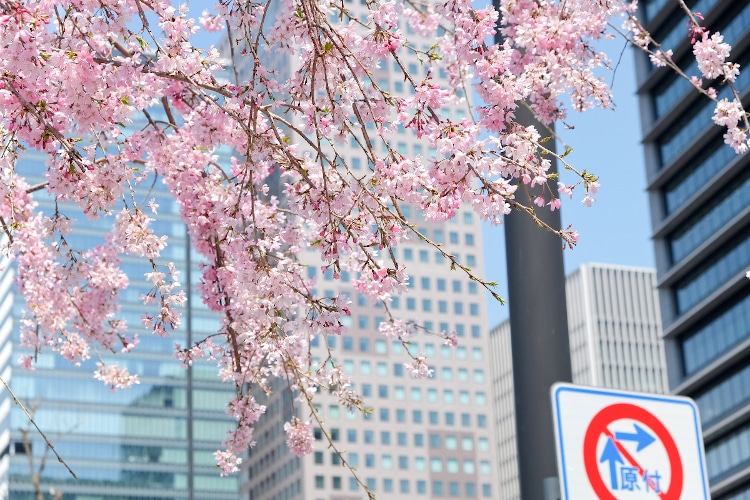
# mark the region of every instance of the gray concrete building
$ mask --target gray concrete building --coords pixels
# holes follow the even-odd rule
[[[655,284],[655,272],[649,269],[586,263],[566,278],[566,292],[571,363],[574,383],[616,389],[660,393],[667,392],[667,384],[661,328]],[[490,330],[490,357],[492,361],[492,401],[495,418],[499,498],[506,500],[520,499],[516,444],[513,379],[509,320]]]

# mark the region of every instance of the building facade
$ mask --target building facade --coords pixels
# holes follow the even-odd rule
[[[426,237],[440,245],[441,251],[412,235],[411,240],[382,252],[387,261],[389,251],[408,269],[409,291],[386,306],[367,300],[352,287],[353,276],[342,272],[340,280],[333,280],[332,269],[324,274],[312,251],[308,257],[309,277],[317,279],[316,292],[321,296],[349,295],[351,316],[344,319],[347,330],[339,337],[329,336],[326,341],[337,362],[352,379],[353,389],[363,396],[369,415],[342,408],[337,399],[321,393],[315,410],[331,440],[317,430],[314,454],[300,458],[288,453],[283,425],[294,413],[303,421],[314,421],[310,408],[292,401],[293,394],[281,384],[270,396],[258,395],[258,403],[267,405],[267,414],[258,422],[254,435],[257,442],[242,464],[242,498],[256,500],[367,500],[365,488],[382,499],[445,498],[498,498],[497,481],[492,465],[495,459],[491,410],[486,304],[484,289],[460,270],[454,270],[443,252],[450,254],[480,277],[483,272],[480,218],[468,207],[462,207],[451,221],[427,222],[413,206],[400,204],[403,215]],[[429,157],[437,152],[402,125],[392,134],[390,147],[376,139],[373,147],[380,158],[396,153],[411,157]],[[400,61],[417,83],[429,74],[417,51],[428,53],[436,39],[418,34],[401,18],[400,28],[415,49],[400,51]],[[370,75],[371,83],[397,97],[415,93],[398,62],[388,61]],[[350,174],[360,178],[371,170],[356,141],[336,144],[336,154],[344,159]],[[382,336],[377,327],[390,315],[420,325],[407,344]],[[404,365],[421,352],[426,355],[434,375],[425,379],[412,378]],[[347,14],[366,23],[369,12],[365,1],[346,0]],[[330,355],[321,338],[312,344],[313,369]],[[469,116],[466,102],[441,111],[457,122]],[[288,74],[291,61],[280,59],[269,62],[281,74]],[[456,332],[458,347],[446,346],[439,332]],[[447,88],[447,75],[438,70],[430,76]],[[356,476],[343,463],[356,469]]]
[[[217,378],[217,367],[208,363],[195,363],[188,371],[175,356],[175,343],[185,345],[218,330],[219,318],[203,306],[199,293],[193,292],[184,308],[181,328],[168,337],[159,337],[143,329],[138,347],[128,354],[92,351],[92,359],[77,366],[50,351],[39,353],[33,372],[18,366],[18,356],[34,354],[18,344],[18,330],[24,307],[21,295],[13,292],[13,267],[0,265],[0,358],[5,378],[77,478],[56,460],[19,406],[13,404],[6,390],[2,391],[0,442],[3,451],[0,470],[6,470],[12,500],[36,499],[32,476],[41,470],[41,491],[48,496],[52,490],[64,494],[64,500],[237,500],[240,485],[238,477],[219,478],[214,455],[234,421],[223,409],[235,392]],[[197,255],[189,250],[185,225],[181,222],[178,209],[161,182],[156,182],[148,194],[161,206],[153,224],[170,239],[160,263],[173,262],[181,272],[181,282],[186,292],[193,291],[199,276]],[[139,260],[123,258],[123,269],[129,277],[130,288],[121,295],[121,319],[127,320],[131,333],[142,328],[141,315],[147,311],[140,296],[152,287],[143,275],[152,269]],[[105,231],[112,223],[88,219],[75,208],[60,204],[60,211],[76,221],[76,231],[67,238],[72,248],[90,248],[103,241]],[[113,392],[93,377],[98,359],[118,363],[140,377],[140,384]],[[18,167],[32,183],[43,181],[39,166],[45,160],[29,151]],[[53,201],[41,191],[35,196],[41,208],[49,214],[56,209]]]
[[[658,393],[668,392],[658,301],[656,291],[656,276],[654,270],[609,265],[585,264],[566,278],[566,292],[571,363],[573,383],[616,389]],[[516,451],[513,374],[509,320],[490,330],[493,387],[492,397],[497,433],[496,447],[498,456],[499,498],[510,500],[520,499]]]
[[[329,296],[344,291],[352,300],[346,331],[339,337],[327,337],[336,360],[352,378],[355,390],[364,396],[364,405],[373,411],[368,415],[342,408],[336,398],[322,394],[315,408],[334,446],[317,430],[315,453],[298,459],[287,451],[283,424],[294,412],[304,421],[314,420],[305,405],[292,409],[292,394],[282,385],[267,398],[259,397],[257,402],[268,405],[267,413],[257,425],[255,435],[258,444],[250,452],[243,469],[243,498],[274,500],[304,499],[309,500],[365,500],[368,496],[342,460],[355,467],[358,478],[379,498],[395,499],[428,498],[498,498],[496,477],[491,464],[495,461],[491,408],[484,291],[460,272],[452,271],[442,253],[424,242],[415,241],[393,249],[409,271],[409,293],[394,299],[388,307],[393,315],[424,326],[405,346],[398,340],[386,339],[376,328],[388,316],[382,304],[371,303],[351,287],[350,276],[343,275],[340,283],[311,264],[309,273],[317,278],[317,292]],[[443,244],[442,249],[456,256],[478,273],[482,273],[480,223],[475,213],[463,209],[452,222],[420,222],[420,231]],[[412,378],[404,365],[411,360],[405,349],[413,355],[425,353],[434,372],[429,378]],[[313,368],[328,357],[326,346],[313,342]],[[440,336],[428,332],[457,332],[458,347],[449,347]]]
[[[646,57],[639,57],[637,66],[643,134],[657,268],[657,274],[670,388],[672,393],[693,397],[699,406],[704,435],[707,469],[713,499],[750,499],[750,332],[750,281],[743,276],[750,265],[750,156],[737,154],[722,141],[724,130],[712,124],[713,102],[691,90],[689,83],[666,69],[652,67]],[[750,0],[693,0],[686,4],[705,18],[702,24],[712,31],[719,30],[732,47],[731,60],[740,64],[742,71],[734,84],[746,103],[750,81]],[[686,19],[676,2],[653,0],[641,4],[641,17],[645,19],[647,29],[662,43],[662,50],[674,50],[674,59],[688,76],[698,75],[686,27]],[[731,97],[731,90],[718,81],[705,83],[716,87],[719,99]]]

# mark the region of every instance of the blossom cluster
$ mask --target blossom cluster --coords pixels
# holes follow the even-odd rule
[[[595,175],[577,170],[546,144],[549,126],[568,118],[568,111],[611,106],[611,93],[600,73],[610,63],[595,47],[615,18],[623,15],[632,40],[658,64],[675,68],[670,51],[661,51],[635,17],[635,4],[617,0],[500,0],[497,7],[476,8],[469,0],[439,2],[369,1],[364,5],[311,0],[220,1],[211,11],[194,12],[165,0],[122,2],[74,2],[61,9],[53,1],[5,0],[0,7],[0,221],[2,252],[18,265],[17,286],[26,301],[20,343],[34,352],[50,348],[75,364],[104,352],[129,351],[138,345],[137,325],[127,325],[120,317],[119,295],[132,285],[121,269],[122,258],[141,260],[149,289],[139,290],[144,308],[141,326],[160,336],[180,328],[180,309],[187,300],[176,267],[164,258],[170,241],[158,231],[156,201],[138,194],[149,181],[163,183],[187,228],[190,243],[203,262],[197,290],[205,306],[222,318],[216,333],[176,350],[186,366],[198,359],[215,360],[219,376],[237,392],[226,411],[238,422],[215,455],[222,474],[237,472],[244,451],[253,445],[253,427],[265,410],[252,395],[279,380],[292,389],[298,403],[286,426],[288,448],[300,456],[313,450],[314,396],[327,390],[353,411],[364,407],[332,353],[321,366],[313,365],[310,342],[342,334],[350,312],[346,296],[318,297],[303,254],[315,254],[314,265],[337,279],[352,273],[354,289],[387,307],[394,296],[408,292],[409,271],[391,250],[409,239],[427,240],[453,267],[487,288],[492,286],[417,229],[405,208],[432,222],[450,220],[461,207],[469,207],[483,220],[496,224],[514,208],[543,224],[537,211],[560,209],[563,199],[577,194],[590,206],[599,184]],[[720,34],[707,32],[692,13],[689,33],[702,77],[733,82],[739,70]],[[726,139],[738,152],[747,149],[747,115],[735,92],[735,99],[718,102],[714,122],[728,129]],[[77,225],[64,211],[73,204],[88,217],[111,225],[102,245],[75,249],[68,238]],[[421,328],[388,313],[379,333],[405,343]],[[113,389],[138,383],[127,371],[101,362],[94,376]],[[16,167],[28,149],[46,157],[33,174],[45,179],[41,186],[30,186]],[[196,47],[195,35],[201,29],[226,35],[220,49]],[[412,377],[430,377],[429,360],[420,352],[405,363]],[[398,147],[399,134],[412,134],[426,153],[409,156]],[[373,77],[386,69],[395,73],[404,91],[390,90]],[[41,213],[33,197],[41,189],[56,202],[55,214]],[[571,247],[579,235],[570,227],[555,233]],[[357,165],[340,150],[345,146],[358,148]],[[554,158],[565,166],[565,179],[552,172]],[[540,125],[531,126],[517,117],[530,112]],[[447,345],[457,344],[455,333],[442,333]],[[32,368],[33,356],[24,356],[19,364]],[[408,59],[422,64],[415,73]],[[231,150],[227,162],[218,157]]]

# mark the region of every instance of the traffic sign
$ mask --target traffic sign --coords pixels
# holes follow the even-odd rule
[[[698,409],[690,398],[629,392],[565,384],[555,384],[551,390],[559,476],[562,500],[630,500],[647,499],[678,500],[688,493],[691,499],[710,499],[705,464],[704,451]]]

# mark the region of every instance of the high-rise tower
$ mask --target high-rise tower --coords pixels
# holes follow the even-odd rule
[[[64,493],[65,500],[142,500],[146,499],[213,500],[237,500],[240,479],[219,477],[213,452],[220,448],[227,431],[236,423],[223,410],[234,392],[218,379],[216,365],[198,362],[188,371],[175,356],[175,342],[184,345],[217,331],[219,318],[205,307],[194,285],[198,278],[198,256],[189,250],[186,230],[177,207],[161,182],[145,183],[148,191],[136,190],[136,196],[153,198],[159,206],[154,224],[169,237],[169,245],[158,263],[173,262],[181,273],[180,280],[189,297],[180,329],[165,338],[142,331],[139,346],[128,354],[92,353],[92,358],[78,367],[49,350],[39,355],[33,372],[17,366],[19,355],[35,354],[18,345],[18,327],[23,307],[22,297],[11,290],[13,267],[4,267],[0,273],[0,337],[4,377],[19,398],[33,412],[35,421],[53,443],[58,453],[77,476],[75,480],[49,451],[41,436],[29,424],[26,416],[3,388],[2,422],[0,471],[8,470],[10,497],[15,500],[35,499],[31,468],[37,473],[42,463],[41,488],[46,495],[51,490]],[[131,333],[142,327],[143,302],[140,296],[152,287],[143,274],[152,270],[136,259],[122,259],[132,287],[121,294],[121,318],[127,320]],[[66,238],[73,248],[90,248],[103,242],[105,232],[112,224],[88,219],[73,207],[60,204],[59,210],[75,220],[76,232]],[[113,392],[93,377],[98,358],[124,365],[141,379],[139,385]],[[29,151],[17,168],[33,183],[45,181],[39,170],[45,159]],[[41,209],[50,214],[56,208],[53,200],[40,191],[35,194]]]
[[[750,265],[750,156],[736,154],[723,141],[723,130],[710,122],[715,103],[691,89],[691,85],[672,71],[653,67],[644,55],[637,59],[640,100],[660,299],[670,388],[672,392],[693,397],[699,406],[704,435],[707,468],[713,499],[750,499],[750,382],[750,282],[743,276]],[[732,47],[731,60],[740,64],[741,73],[734,85],[746,102],[750,84],[750,0],[696,0],[685,3],[706,18],[702,24],[712,31],[719,30]],[[674,59],[688,76],[699,75],[686,28],[686,19],[676,2],[652,0],[641,4],[641,17],[645,19],[647,29],[663,42],[662,50],[674,50]],[[719,99],[732,98],[730,89],[718,81],[709,83],[717,89]]]

